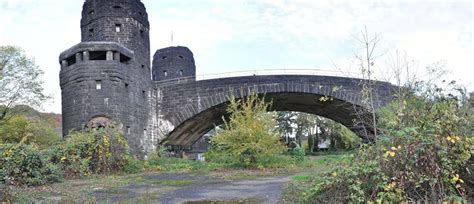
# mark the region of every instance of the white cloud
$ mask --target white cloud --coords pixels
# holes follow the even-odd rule
[[[332,60],[340,67],[351,67],[354,62],[350,60],[359,45],[353,38],[366,25],[371,32],[381,33],[382,38],[379,51],[386,52],[395,49],[407,50],[409,56],[418,62],[421,67],[439,60],[445,59],[454,77],[460,78],[466,83],[472,83],[473,70],[472,55],[473,10],[471,1],[447,1],[437,0],[373,1],[365,0],[361,1],[265,0],[256,1],[248,0],[225,1],[219,0],[199,0],[161,1],[143,0],[149,14],[151,26],[152,53],[157,49],[171,45],[171,31],[174,31],[174,44],[187,46],[191,48],[195,55],[199,73],[239,71],[242,67],[263,67],[267,68],[298,67],[322,67],[326,69],[335,69]],[[24,48],[29,55],[35,57],[37,62],[45,72],[46,92],[55,96],[52,104],[44,105],[47,111],[60,112],[59,64],[57,59],[60,52],[80,42],[79,23],[83,1],[35,0],[0,0],[0,45],[13,44]],[[474,84],[469,88],[474,91]]]

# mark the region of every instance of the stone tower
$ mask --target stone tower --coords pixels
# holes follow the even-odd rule
[[[157,50],[153,58],[153,72],[152,79],[155,81],[161,81],[179,79],[187,79],[193,81],[196,79],[196,68],[194,59],[193,54],[187,47],[178,46],[176,47],[170,47]]]
[[[148,16],[144,4],[138,0],[85,0],[83,7],[81,25],[82,39],[80,43],[61,53],[59,60],[61,65],[60,82],[62,92],[63,136],[72,130],[80,130],[86,127],[98,127],[105,126],[113,122],[117,124],[125,135],[132,150],[143,150],[145,145],[148,132],[149,109],[152,86],[150,63],[150,48]]]

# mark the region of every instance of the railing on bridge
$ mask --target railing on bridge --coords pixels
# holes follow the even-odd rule
[[[222,78],[234,77],[253,76],[279,75],[311,75],[316,76],[314,75],[330,76],[343,77],[358,78],[362,78],[361,74],[352,72],[345,72],[332,70],[310,69],[264,69],[262,70],[258,70],[240,71],[221,73],[211,74],[197,75],[196,78],[198,80],[204,80]]]
[[[349,72],[345,72],[332,70],[310,69],[265,69],[261,70],[256,70],[240,71],[220,73],[211,74],[207,74],[197,75],[196,78],[197,81],[208,80],[212,79],[225,78],[235,77],[256,76],[281,75],[301,75],[324,76],[344,77],[351,78],[362,78],[362,75],[359,73]],[[158,83],[163,84],[175,82],[186,81],[195,77],[182,77],[180,78],[158,81]]]

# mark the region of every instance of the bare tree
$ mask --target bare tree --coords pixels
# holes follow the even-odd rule
[[[375,94],[374,90],[375,86],[374,74],[375,60],[376,58],[380,57],[375,51],[380,39],[378,34],[369,35],[367,28],[365,28],[356,39],[363,45],[362,51],[356,54],[355,56],[358,61],[362,79],[360,82],[362,98],[362,103],[367,110],[362,110],[361,108],[355,107],[354,108],[357,112],[356,116],[358,117],[358,125],[363,132],[367,140],[377,137],[377,120],[376,113]],[[370,116],[366,115],[368,110]]]

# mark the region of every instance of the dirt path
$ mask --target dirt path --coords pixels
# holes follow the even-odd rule
[[[145,176],[148,184],[134,184],[114,189],[100,189],[95,192],[95,197],[98,202],[129,202],[160,203],[194,203],[198,204],[213,203],[277,203],[281,198],[284,184],[290,180],[289,177],[270,177],[250,179],[227,180],[205,176],[199,176],[187,174],[161,174]]]

